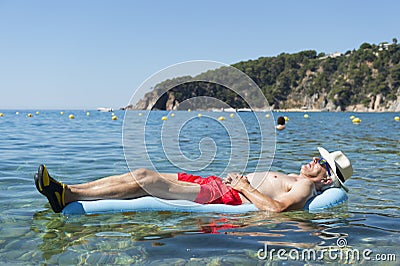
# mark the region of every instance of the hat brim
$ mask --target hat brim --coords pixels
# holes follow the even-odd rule
[[[334,173],[336,178],[340,184],[347,192],[349,191],[348,189],[340,179],[337,173],[337,169],[336,164],[334,159],[328,151],[322,147],[317,147],[318,150],[322,157],[327,160],[328,163],[330,167]]]

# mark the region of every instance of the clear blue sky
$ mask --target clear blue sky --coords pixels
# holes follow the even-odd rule
[[[400,39],[400,1],[320,1],[217,1],[213,0],[191,1],[97,1],[36,1],[0,0],[0,109],[91,109],[99,107],[122,107],[128,103],[135,89],[152,74],[166,67],[183,61],[204,59],[230,64],[263,56],[274,56],[283,52],[290,53],[311,49],[326,53],[356,49],[364,42],[377,43],[384,41],[391,42],[394,37]]]

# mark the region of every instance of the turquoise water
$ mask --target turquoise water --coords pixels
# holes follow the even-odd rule
[[[301,211],[276,214],[260,212],[232,215],[214,213],[206,214],[161,212],[145,213],[132,213],[66,217],[52,212],[45,198],[36,191],[33,181],[33,176],[39,164],[45,163],[53,175],[67,183],[79,183],[110,175],[120,174],[129,171],[124,156],[121,136],[124,112],[115,112],[119,119],[112,122],[111,114],[92,111],[88,117],[84,111],[66,111],[64,116],[58,111],[42,110],[38,116],[35,111],[2,111],[5,115],[0,118],[0,254],[0,264],[111,264],[242,265],[261,265],[272,262],[281,263],[275,252],[273,259],[260,257],[258,251],[268,245],[268,249],[282,249],[293,254],[306,249],[321,250],[337,247],[337,240],[346,241],[347,245],[342,251],[366,250],[372,260],[361,258],[348,260],[325,255],[323,260],[308,260],[312,264],[321,264],[328,261],[339,264],[345,262],[390,265],[396,265],[395,261],[384,262],[375,260],[375,255],[388,259],[391,253],[399,260],[400,228],[399,172],[400,168],[400,122],[393,121],[394,113],[369,114],[365,113],[355,114],[363,120],[359,125],[353,125],[349,119],[350,113],[310,113],[310,119],[303,118],[303,113],[274,113],[288,116],[287,129],[276,134],[276,151],[271,170],[289,173],[298,171],[301,165],[317,155],[316,146],[323,146],[329,150],[342,150],[352,161],[355,173],[346,183],[351,190],[348,205],[314,214]],[[216,123],[195,121],[182,128],[182,137],[179,144],[184,155],[194,160],[201,155],[198,140],[211,135],[216,147],[215,160],[199,172],[203,174],[222,173],[227,162],[225,158],[230,156],[228,146],[236,142],[251,150],[246,172],[254,169],[257,150],[257,129],[253,128],[249,114],[239,114],[248,125],[249,147],[240,141],[242,136],[232,136],[231,142],[226,142],[226,133],[221,125],[232,123],[227,113],[226,120]],[[168,162],[160,147],[159,134],[148,134],[149,152],[155,169],[168,172],[178,170]],[[160,118],[168,112],[154,112],[150,123],[155,133],[162,123]],[[138,150],[134,166],[146,165],[144,151]],[[174,124],[174,118],[192,116],[196,113],[176,112],[176,117],[170,117],[164,123]],[[302,265],[306,260],[290,259],[282,263]],[[67,119],[70,112],[76,116],[74,120]],[[33,113],[35,117],[27,118],[27,113]]]

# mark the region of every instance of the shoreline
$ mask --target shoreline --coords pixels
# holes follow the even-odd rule
[[[385,110],[379,111],[357,110],[333,111],[326,110],[320,109],[307,109],[307,110],[299,108],[289,108],[287,109],[274,109],[270,110],[260,109],[254,109],[253,112],[276,112],[276,113],[285,112],[313,113],[325,113],[323,112],[330,113],[400,113],[400,110],[396,111]],[[50,111],[93,111],[101,113],[97,109],[85,108],[25,108],[5,108],[0,110],[0,112],[23,112]],[[214,109],[191,109],[191,111],[198,112],[200,111],[205,112],[217,112],[232,113],[251,112],[253,111],[248,110],[244,111],[236,110],[226,110],[218,111]],[[130,111],[138,111],[142,112],[153,111],[158,111],[181,112],[187,112],[187,110],[156,110],[134,109],[114,109],[113,112]]]

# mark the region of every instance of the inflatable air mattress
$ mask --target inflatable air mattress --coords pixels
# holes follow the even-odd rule
[[[204,205],[189,201],[183,200],[166,200],[148,196],[140,198],[127,200],[107,200],[85,201],[78,201],[70,203],[63,209],[62,213],[66,215],[83,214],[97,214],[106,213],[129,212],[169,211],[176,212],[189,212],[242,213],[256,211],[260,211],[252,204],[245,204],[233,206],[234,205],[214,204]],[[345,192],[339,188],[331,188],[310,199],[306,204],[303,209],[307,211],[314,212],[336,206],[342,204],[347,201],[348,198]]]

